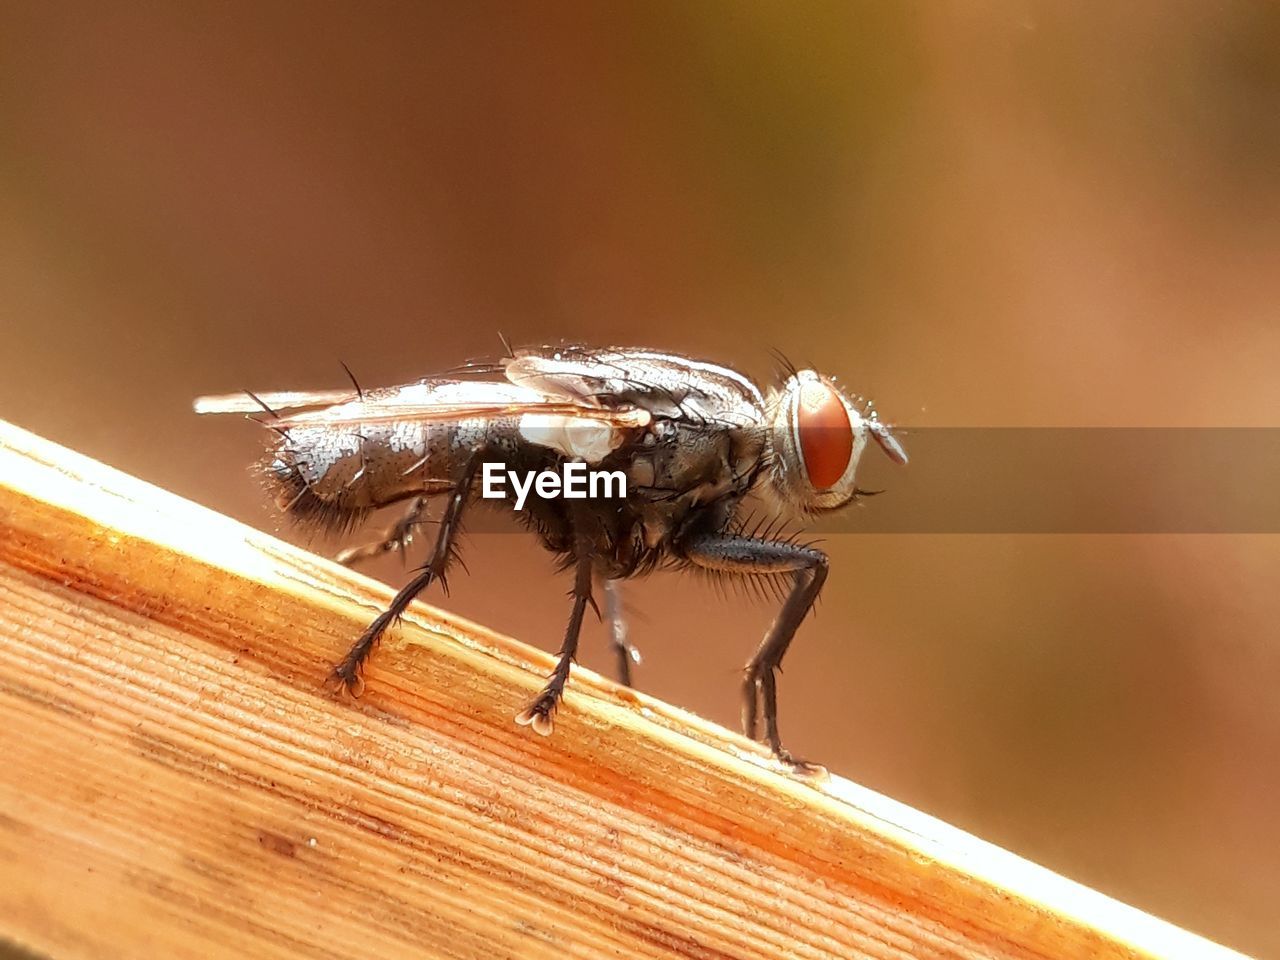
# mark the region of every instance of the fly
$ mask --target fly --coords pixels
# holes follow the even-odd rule
[[[421,592],[447,576],[466,513],[498,472],[514,477],[593,470],[622,479],[621,492],[560,496],[543,484],[525,484],[519,511],[512,485],[499,497],[573,573],[572,607],[555,669],[540,693],[515,719],[549,735],[576,654],[582,623],[598,587],[604,594],[621,682],[629,684],[633,655],[619,611],[619,582],[661,568],[698,569],[718,576],[754,578],[783,596],[781,609],[743,673],[743,730],[751,739],[764,739],[780,761],[799,766],[778,735],[776,678],[785,653],[828,578],[828,558],[819,548],[751,523],[743,503],[750,494],[762,499],[778,517],[810,517],[840,509],[865,494],[855,483],[855,469],[869,440],[900,465],[908,456],[870,404],[848,394],[831,377],[786,365],[781,385],[765,390],[728,366],[645,349],[562,345],[517,349],[495,363],[470,363],[448,375],[384,389],[203,397],[194,402],[197,413],[253,413],[275,433],[273,447],[261,467],[268,488],[285,515],[328,532],[349,532],[385,505],[404,504],[403,516],[369,543],[338,554],[344,564],[405,547],[433,498],[445,502],[430,557],[334,667],[332,678],[355,697],[363,691],[363,669],[381,637]]]

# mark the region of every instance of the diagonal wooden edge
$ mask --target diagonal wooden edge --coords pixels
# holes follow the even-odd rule
[[[389,597],[387,587],[13,427],[0,424],[0,744],[0,935],[56,956],[905,958],[1240,957],[841,778],[803,782],[779,770],[759,747],[696,717],[577,669],[553,736],[545,739],[511,722],[552,665],[546,654],[420,603],[387,641],[356,704],[333,696],[322,684],[330,664]]]

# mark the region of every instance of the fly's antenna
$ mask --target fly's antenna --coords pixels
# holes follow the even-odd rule
[[[364,402],[364,394],[362,389],[354,374],[345,362],[339,361],[355,389],[359,400]]]
[[[886,424],[879,420],[872,408],[871,414],[865,421],[872,436],[891,460],[901,465],[908,464],[908,456],[905,450],[895,436],[892,429]]]

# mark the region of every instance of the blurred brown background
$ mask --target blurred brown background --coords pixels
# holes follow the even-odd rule
[[[6,4],[0,12],[0,416],[261,527],[275,524],[245,470],[263,439],[242,421],[196,421],[188,404],[197,392],[341,386],[343,360],[369,385],[403,381],[498,349],[498,330],[517,342],[567,338],[660,346],[724,360],[766,377],[771,346],[843,376],[905,426],[1280,426],[1280,7],[1262,2],[1089,3],[585,4],[492,5]],[[842,535],[827,539],[834,566],[819,616],[802,630],[782,684],[784,734],[798,753],[1120,898],[1249,952],[1280,957],[1280,697],[1280,543],[1275,536]],[[725,604],[696,580],[659,576],[630,590],[644,689],[734,726],[738,670],[773,614],[767,605]],[[565,618],[564,584],[531,539],[476,535],[449,608],[549,648]],[[607,667],[595,626],[585,663]],[[896,472],[875,467],[869,485],[893,488]]]

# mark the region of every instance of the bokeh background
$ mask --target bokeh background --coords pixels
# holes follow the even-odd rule
[[[263,443],[251,424],[194,419],[188,405],[195,393],[342,386],[344,360],[368,385],[401,382],[498,349],[498,338],[650,344],[722,360],[767,377],[771,346],[840,374],[906,427],[1280,426],[1280,6],[1266,2],[990,3],[100,4],[8,3],[0,14],[0,416],[262,528],[277,524],[245,469]],[[1248,952],[1280,957],[1280,641],[1280,539],[1269,535],[850,534],[827,537],[834,568],[819,616],[804,627],[782,680],[784,734],[798,753],[1113,895]],[[644,689],[735,726],[738,670],[773,615],[767,604],[724,603],[696,579],[660,576],[630,590]],[[551,649],[563,625],[565,587],[531,539],[477,534],[449,608]],[[605,668],[601,628],[592,626],[584,662]],[[905,474],[875,466],[868,485],[893,489]],[[1150,496],[1166,495],[1154,464]]]

